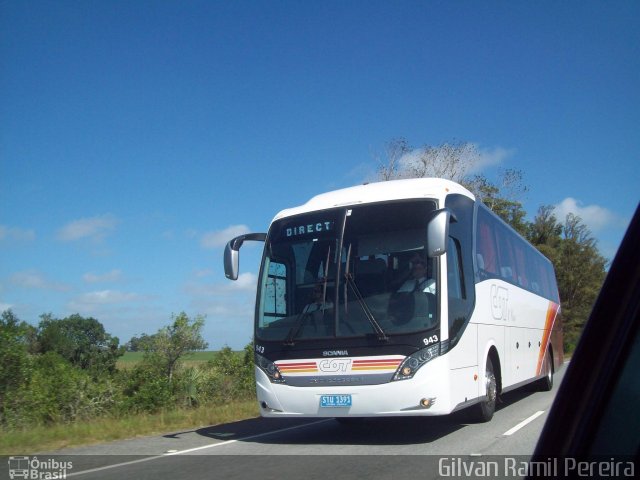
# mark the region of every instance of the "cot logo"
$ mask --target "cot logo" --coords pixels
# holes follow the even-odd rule
[[[509,319],[508,304],[508,291],[506,288],[497,286],[498,285],[491,285],[491,304],[492,314],[494,319],[501,320],[505,320],[505,321]]]
[[[346,373],[351,364],[351,359],[326,359],[318,362],[318,368],[321,372],[330,373]]]

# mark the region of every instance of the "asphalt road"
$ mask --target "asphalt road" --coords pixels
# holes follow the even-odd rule
[[[504,395],[491,422],[480,424],[468,423],[465,412],[458,412],[448,417],[420,418],[393,418],[370,420],[354,425],[342,425],[332,419],[310,419],[288,420],[258,418],[222,425],[106,444],[44,453],[38,456],[39,460],[56,459],[59,463],[72,462],[72,467],[63,472],[67,478],[77,478],[82,480],[111,479],[217,478],[240,479],[302,478],[306,479],[357,478],[467,478],[471,467],[478,478],[482,476],[483,462],[500,462],[500,476],[505,457],[512,458],[506,477],[512,478],[520,470],[513,470],[532,453],[566,368],[556,373],[554,389],[550,392],[536,392],[526,387]],[[54,472],[57,464],[45,465],[40,471]],[[0,467],[0,478],[6,478],[7,469]]]

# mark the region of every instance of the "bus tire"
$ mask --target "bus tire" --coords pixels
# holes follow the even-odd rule
[[[497,396],[497,382],[492,361],[491,358],[487,358],[487,361],[485,375],[485,394],[483,399],[478,404],[474,405],[473,417],[476,422],[481,423],[487,422],[491,420],[495,411]]]
[[[539,380],[538,379],[537,386],[539,391],[548,391],[552,390],[553,386],[553,370],[551,350],[547,349],[543,363],[543,367],[545,372],[545,376]]]

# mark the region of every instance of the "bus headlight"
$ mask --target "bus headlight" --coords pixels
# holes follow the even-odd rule
[[[414,353],[405,359],[399,367],[395,374],[394,373],[393,381],[410,379],[414,376],[418,369],[422,367],[422,366],[438,356],[440,352],[440,345],[436,344]]]
[[[262,356],[256,353],[255,356],[255,363],[269,378],[272,383],[284,383],[281,373],[275,364],[269,360]]]

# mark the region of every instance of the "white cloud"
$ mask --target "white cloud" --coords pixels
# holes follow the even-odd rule
[[[68,304],[68,309],[81,313],[93,313],[105,307],[118,306],[143,301],[149,298],[135,293],[116,291],[118,290],[102,290],[85,293],[74,298]]]
[[[0,303],[0,312],[3,312],[12,308],[13,306],[12,304],[2,303]]]
[[[75,241],[86,238],[96,241],[102,240],[106,235],[114,230],[119,221],[114,215],[110,214],[103,215],[76,220],[71,222],[64,226],[58,231],[57,236],[58,240],[66,242]]]
[[[571,197],[568,197],[555,206],[555,213],[559,221],[563,221],[569,213],[579,216],[592,232],[596,233],[608,227],[624,227],[626,224],[625,220],[613,212],[604,207],[596,205],[589,205],[585,206],[579,201]]]
[[[129,293],[112,290],[104,290],[100,291],[96,291],[87,293],[77,297],[84,302],[94,304],[111,304],[129,302],[139,300],[141,296],[134,293]]]
[[[52,281],[46,278],[44,274],[35,270],[27,270],[29,271],[17,272],[10,277],[10,283],[16,286],[27,289],[37,289],[57,291],[66,291],[70,290],[70,286],[60,282]]]
[[[232,281],[228,283],[229,289],[233,291],[244,291],[255,292],[257,285],[257,275],[253,273],[248,272],[239,274],[237,281]]]
[[[35,240],[36,236],[34,230],[30,229],[23,229],[19,227],[9,227],[4,225],[0,225],[0,242],[5,240],[9,241],[22,242],[29,242]]]
[[[198,270],[194,272],[194,276],[197,278],[201,278],[208,277],[214,274],[214,271],[210,269],[201,269],[203,270]]]
[[[223,297],[235,293],[246,292],[255,293],[257,286],[257,275],[249,271],[244,273],[240,273],[236,281],[225,281],[222,283],[211,283],[207,284],[203,283],[192,282],[186,285],[185,290],[189,294],[198,296]]]
[[[120,281],[122,278],[122,274],[121,270],[115,269],[103,274],[95,274],[90,272],[83,275],[83,281],[86,283],[111,283]]]
[[[414,165],[418,164],[422,155],[423,155],[424,149],[418,148],[410,151],[406,153],[399,158],[398,163],[402,171],[403,170],[407,170]]]
[[[252,319],[257,283],[257,274],[248,272],[240,274],[237,281],[226,281],[218,283],[191,282],[184,286],[184,291],[190,299],[190,309],[215,317]]]
[[[423,147],[414,149],[404,154],[398,161],[401,173],[410,174],[412,170],[416,169],[421,173],[430,176],[445,176],[456,181],[467,175],[479,174],[488,168],[500,165],[515,153],[515,149],[507,149],[499,146],[491,148],[481,148],[477,143],[465,143],[460,150],[451,145],[445,144],[435,147],[428,156],[431,160],[426,168],[421,160],[427,150]],[[459,159],[459,163],[453,168],[452,158]],[[454,156],[448,147],[454,147],[455,152]]]
[[[232,225],[220,231],[209,232],[202,235],[200,242],[202,247],[210,249],[225,246],[227,242],[237,236],[245,234],[250,232],[249,226],[244,225]]]
[[[472,163],[467,174],[474,174],[479,173],[488,168],[502,164],[507,158],[515,154],[515,149],[506,149],[502,147],[487,148],[483,149],[476,145],[479,155],[477,162]]]

